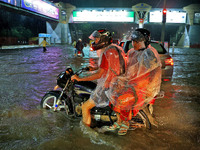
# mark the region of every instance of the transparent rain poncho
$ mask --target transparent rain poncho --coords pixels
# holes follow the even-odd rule
[[[125,55],[123,49],[115,44],[110,44],[101,54],[101,55],[99,59],[99,67],[102,67],[102,62],[104,62],[103,68],[108,71],[104,71],[106,72],[101,76],[101,78],[97,80],[97,86],[95,90],[91,95],[91,99],[95,102],[96,106],[100,107],[104,107],[108,105],[109,104],[109,100],[105,93],[109,88],[110,83],[113,78],[125,72],[125,59],[124,61]]]
[[[107,95],[115,108],[115,110],[129,110],[137,108],[138,110],[142,108],[144,104],[148,104],[160,91],[161,77],[161,63],[159,55],[155,49],[153,47],[149,46],[147,49],[143,50],[137,51],[133,49],[129,50],[127,61],[127,66],[125,74],[116,77],[112,79],[109,90],[107,91]]]

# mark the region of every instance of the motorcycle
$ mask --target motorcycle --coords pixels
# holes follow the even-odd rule
[[[58,87],[62,89],[63,90],[56,90],[48,91],[43,97],[40,103],[41,107],[40,108],[53,110],[54,112],[59,111],[64,111],[68,117],[75,118],[81,118],[82,114],[82,104],[89,99],[90,95],[94,90],[96,87],[96,83],[91,81],[83,81],[79,82],[71,80],[71,76],[75,74],[79,75],[84,72],[89,71],[88,67],[80,69],[76,72],[74,73],[73,69],[69,66],[65,71],[60,73],[57,77],[57,83],[56,87]],[[95,124],[94,127],[101,127],[107,125],[113,125],[113,124],[117,119],[116,113],[112,110],[110,106],[105,106],[107,107],[95,107],[91,109],[92,123]],[[145,112],[146,111],[140,110],[136,116],[131,119],[130,123],[130,127],[134,128],[135,127],[144,127],[148,129],[151,129],[151,124]]]
[[[82,52],[78,50],[77,52],[77,56],[80,57],[82,57]]]

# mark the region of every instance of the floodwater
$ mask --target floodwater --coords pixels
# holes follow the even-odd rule
[[[109,150],[144,150],[148,149],[157,150],[166,150],[170,149],[183,150],[195,150],[200,149],[200,71],[200,49],[180,49],[176,48],[173,56],[174,62],[174,70],[172,82],[166,82],[162,83],[162,89],[165,93],[164,98],[155,100],[154,113],[159,124],[158,128],[154,127],[150,130],[139,128],[133,131],[129,131],[126,136],[119,136],[115,133],[99,133],[80,124],[80,120],[73,120],[66,117],[64,113],[56,112],[48,113],[48,111],[40,109],[40,101],[42,97],[47,91],[52,90],[56,83],[56,76],[70,64],[75,71],[82,66],[86,66],[90,63],[95,63],[95,59],[89,58],[88,50],[85,48],[86,58],[74,57],[73,52],[73,48],[69,46],[58,46],[54,47],[48,47],[46,53],[41,52],[43,48],[10,50],[0,50],[0,130],[0,149],[3,150],[66,150],[100,150],[104,149]]]

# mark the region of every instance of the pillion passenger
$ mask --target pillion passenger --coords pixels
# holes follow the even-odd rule
[[[115,77],[111,82],[110,88],[108,92],[108,96],[114,108],[113,108],[117,115],[118,120],[113,125],[108,128],[108,130],[114,130],[119,129],[118,132],[119,135],[125,135],[129,128],[129,121],[131,120],[132,116],[136,116],[140,109],[144,108],[148,104],[149,104],[160,91],[161,79],[161,63],[160,58],[158,52],[154,48],[150,46],[150,32],[145,29],[138,29],[133,32],[131,37],[133,48],[128,52],[126,73],[123,75]],[[152,116],[147,116],[152,119]],[[154,120],[149,120],[152,121]]]

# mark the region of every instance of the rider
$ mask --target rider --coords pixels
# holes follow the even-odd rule
[[[127,67],[125,75],[117,77],[111,81],[110,88],[108,92],[108,96],[110,100],[114,107],[114,111],[120,113],[120,119],[107,129],[114,130],[119,128],[118,135],[125,135],[129,127],[129,121],[132,117],[132,113],[135,117],[140,110],[147,104],[158,94],[160,90],[161,76],[161,62],[158,53],[154,48],[150,46],[150,32],[145,29],[138,29],[133,32],[131,37],[133,48],[129,50],[127,60]]]
[[[72,76],[71,80],[84,81],[90,81],[98,79],[97,82],[97,86],[95,90],[91,95],[89,99],[82,106],[82,114],[83,120],[82,118],[83,123],[89,126],[91,125],[91,116],[90,111],[93,107],[97,106],[100,107],[104,107],[108,105],[109,104],[109,100],[107,97],[105,92],[109,89],[109,85],[111,80],[116,76],[121,74],[125,72],[125,64],[124,57],[125,55],[123,49],[115,44],[111,44],[112,40],[111,33],[108,31],[104,29],[100,30],[98,30],[93,32],[89,37],[90,39],[94,41],[94,42],[91,47],[94,49],[92,50],[97,50],[101,52],[100,54],[97,72],[89,76],[81,78],[76,75]]]
[[[75,54],[77,54],[78,51],[81,51],[83,58],[84,56],[83,48],[84,46],[82,41],[83,40],[79,38],[76,44],[76,50]]]

